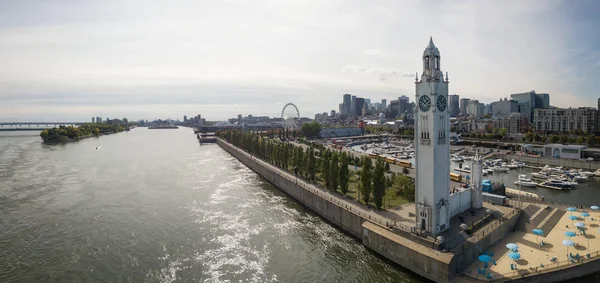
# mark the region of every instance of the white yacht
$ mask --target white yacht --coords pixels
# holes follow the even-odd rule
[[[593,176],[598,177],[600,177],[600,169],[597,169],[594,173],[593,171]]]
[[[457,156],[455,157],[454,157],[450,160],[453,162],[462,162],[463,160],[461,157]]]
[[[586,182],[588,178],[586,175],[580,175],[578,176],[574,176],[573,179],[578,182]]]
[[[535,172],[530,175],[534,178],[541,179],[548,179],[548,174],[542,171],[538,172]]]
[[[508,168],[500,166],[497,166],[493,168],[495,172],[508,172],[509,170]]]
[[[526,175],[520,175],[516,182],[514,183],[517,185],[523,186],[526,187],[536,187],[538,184],[525,176]]]

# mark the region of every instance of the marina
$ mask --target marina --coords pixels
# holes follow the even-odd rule
[[[596,190],[600,189],[600,170],[592,171],[582,169],[564,168],[560,166],[537,166],[513,160],[506,160],[497,158],[491,153],[491,149],[478,149],[483,152],[488,152],[488,158],[484,160],[483,175],[492,182],[501,183],[508,187],[521,188],[524,192],[536,193],[558,202],[572,202],[573,195],[581,197],[583,202],[590,205],[594,204]],[[402,162],[406,167],[409,162],[414,167],[414,147],[411,140],[388,138],[381,142],[359,141],[351,141],[347,143],[336,143],[337,147],[366,154],[373,158],[380,157],[386,158],[386,161]],[[451,175],[457,175],[456,179],[464,181],[471,178],[471,159],[475,149],[461,146],[453,146],[451,158]]]

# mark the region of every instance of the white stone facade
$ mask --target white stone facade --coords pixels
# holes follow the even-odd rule
[[[472,202],[471,207],[477,209],[482,208],[483,204],[482,190],[483,172],[483,162],[481,156],[477,155],[472,159],[471,172],[472,179],[471,190],[471,200]]]
[[[450,152],[449,148],[450,124],[450,116],[448,104],[448,79],[444,77],[440,69],[440,55],[431,38],[429,44],[423,54],[423,72],[420,78],[416,78],[416,104],[414,116],[415,122],[415,144],[416,186],[416,230],[428,233],[435,236],[449,228],[450,222],[449,195]]]

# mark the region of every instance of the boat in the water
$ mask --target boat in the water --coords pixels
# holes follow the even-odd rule
[[[528,178],[524,175],[520,175],[518,179],[514,182],[517,186],[518,185],[526,187],[535,187],[539,184],[536,182],[535,182],[529,178]]]

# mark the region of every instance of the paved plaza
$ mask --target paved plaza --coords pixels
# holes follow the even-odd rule
[[[579,217],[583,210],[564,214],[553,229],[546,236],[537,236],[531,233],[517,231],[508,235],[486,251],[495,260],[496,266],[491,261],[485,271],[486,275],[477,274],[478,268],[483,268],[484,264],[477,259],[464,273],[471,277],[485,278],[487,273],[491,273],[495,279],[549,271],[574,265],[598,258],[600,249],[600,212],[587,211],[591,217]],[[515,243],[519,246],[518,252],[522,258],[516,261],[507,256],[511,251],[505,246],[510,243]],[[581,230],[573,224],[580,221],[586,225],[583,229],[586,235],[582,235]],[[571,239],[577,246],[568,247],[563,244],[563,240]],[[568,230],[578,235],[569,238],[565,234]],[[569,220],[570,215],[578,216],[577,220]],[[516,270],[511,270],[511,264],[515,264]],[[576,257],[571,260],[569,253]],[[545,245],[539,245],[542,240]]]

